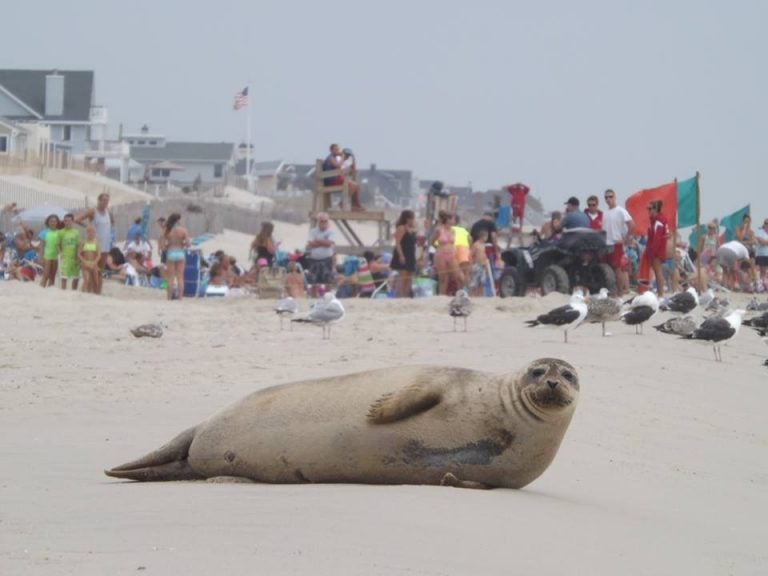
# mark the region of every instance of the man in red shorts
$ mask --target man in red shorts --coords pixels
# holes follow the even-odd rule
[[[615,271],[617,282],[617,292],[620,296],[629,290],[628,265],[628,261],[624,253],[624,245],[626,241],[634,232],[634,221],[626,209],[617,205],[615,193],[612,189],[607,189],[604,196],[608,209],[603,214],[603,221],[602,226],[606,233],[606,244],[613,249],[608,255],[608,263]]]

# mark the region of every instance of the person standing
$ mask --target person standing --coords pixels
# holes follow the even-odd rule
[[[335,249],[334,231],[330,229],[329,215],[325,212],[321,212],[316,215],[316,226],[310,230],[307,246],[308,254],[309,271],[312,277],[312,297],[318,296],[317,285],[326,285],[334,283],[333,264]]]
[[[176,295],[178,300],[183,299],[184,287],[184,269],[186,261],[186,248],[190,247],[191,241],[188,232],[181,224],[181,216],[177,213],[173,213],[167,218],[165,232],[166,262],[167,299],[172,301],[173,297],[174,284],[176,288]]]
[[[114,220],[114,216],[109,208],[110,195],[105,192],[98,195],[96,207],[87,210],[75,218],[75,223],[84,226],[86,222],[92,223],[96,230],[97,242],[101,252],[99,256],[98,266],[99,271],[95,293],[100,294],[101,292],[103,281],[101,274],[104,268],[112,246]]]
[[[464,280],[455,256],[455,236],[452,228],[453,217],[449,212],[441,211],[438,216],[439,222],[430,239],[430,245],[437,245],[436,251],[434,255],[434,263],[438,278],[438,290],[440,295],[449,295],[449,287],[453,284],[456,289],[463,288]]]
[[[404,209],[396,223],[395,238],[395,244],[390,268],[397,271],[396,298],[406,298],[412,296],[412,282],[416,269],[416,234],[414,230],[415,216],[414,211]]]
[[[41,231],[38,236],[41,241],[40,246],[41,258],[43,265],[43,271],[41,281],[41,287],[54,286],[58,265],[58,259],[60,247],[59,242],[59,235],[60,221],[58,215],[52,214],[46,218],[45,223],[46,228]]]
[[[63,221],[64,227],[59,232],[60,256],[60,268],[59,272],[61,281],[61,289],[67,290],[67,279],[72,279],[72,290],[77,290],[79,282],[80,272],[80,268],[78,258],[78,250],[81,239],[79,230],[73,227],[74,221],[74,215],[69,213],[64,216]]]
[[[617,291],[620,296],[629,290],[628,261],[624,253],[624,246],[633,235],[635,226],[632,218],[628,211],[617,204],[615,193],[612,189],[607,189],[604,195],[608,209],[604,212],[602,226],[606,233],[606,243],[610,250],[606,261],[614,270],[617,281]]]
[[[664,297],[664,280],[662,267],[663,263],[667,258],[667,244],[671,234],[667,218],[662,212],[663,204],[661,200],[654,200],[649,203],[647,209],[649,213],[650,222],[647,234],[647,243],[645,255],[654,273],[657,285],[657,294],[659,298]]]
[[[587,207],[584,211],[589,220],[589,228],[595,230],[603,230],[603,212],[598,209],[599,201],[597,195],[590,195],[587,200]]]
[[[470,254],[470,233],[467,229],[460,225],[460,219],[458,214],[455,214],[452,229],[454,233],[455,243],[455,254],[458,265],[466,282],[468,280],[471,269]]]
[[[757,287],[758,291],[763,290],[768,290],[768,218],[766,218],[763,223],[760,229],[756,230],[755,240],[756,238],[756,255],[755,260],[756,264],[759,268],[760,276],[760,280]]]
[[[757,276],[755,264],[756,246],[755,232],[751,229],[751,218],[750,214],[744,214],[742,220],[742,224],[735,229],[735,238],[747,248],[749,256],[748,260],[750,268],[750,275],[752,283],[756,284],[757,280]]]

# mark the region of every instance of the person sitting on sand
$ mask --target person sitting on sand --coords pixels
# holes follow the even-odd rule
[[[284,280],[284,288],[286,295],[296,299],[306,297],[304,278],[304,276],[300,270],[298,264],[294,261],[288,262],[286,274]]]

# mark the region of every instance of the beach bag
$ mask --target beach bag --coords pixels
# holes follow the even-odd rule
[[[270,268],[265,267],[259,270],[258,285],[258,293],[260,298],[265,299],[277,299],[281,297],[283,291],[285,279],[285,269],[276,267]]]

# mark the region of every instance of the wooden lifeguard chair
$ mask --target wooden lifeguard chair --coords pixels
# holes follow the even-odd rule
[[[318,212],[327,212],[342,234],[349,245],[337,245],[336,249],[338,253],[360,255],[367,250],[379,248],[389,245],[391,237],[390,224],[384,211],[355,211],[351,210],[346,178],[344,184],[334,185],[325,185],[326,179],[343,175],[343,171],[339,169],[323,171],[323,160],[316,160],[314,175],[313,208],[309,218],[314,221]],[[378,230],[377,239],[373,245],[366,245],[355,231],[352,222],[373,221],[378,222]],[[341,195],[338,202],[334,207],[333,202],[335,194]]]

